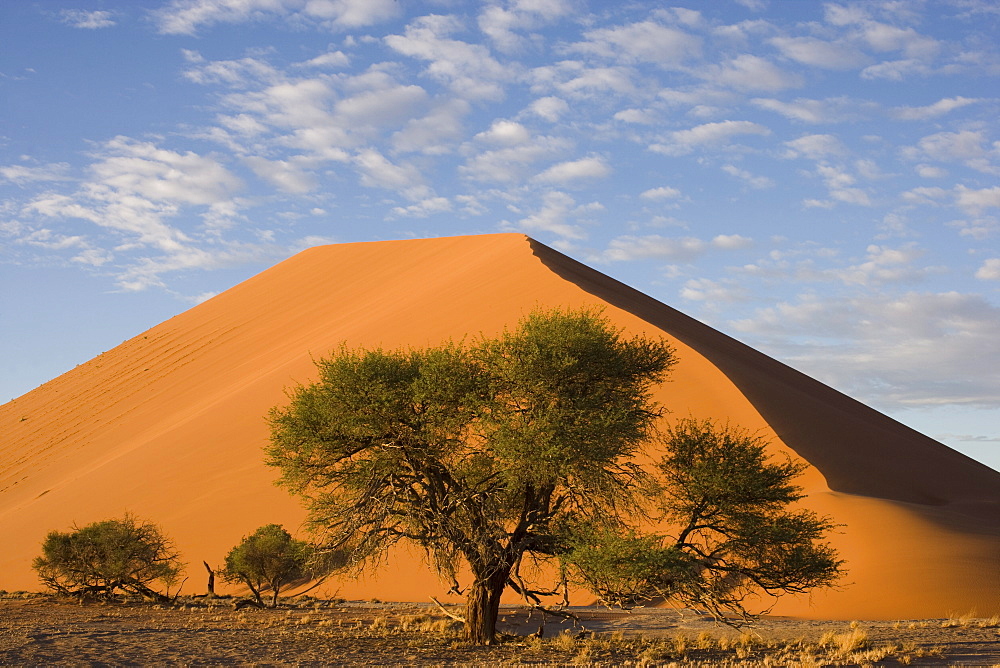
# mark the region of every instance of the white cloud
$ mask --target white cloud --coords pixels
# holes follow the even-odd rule
[[[743,54],[724,63],[708,66],[694,73],[713,84],[729,87],[739,91],[763,91],[774,92],[801,86],[803,81],[800,76],[783,70],[771,62],[756,55]]]
[[[766,176],[752,174],[748,171],[727,163],[720,168],[725,172],[743,181],[753,188],[758,189],[764,189],[774,187],[774,181]]]
[[[538,116],[552,122],[558,121],[562,115],[569,111],[569,106],[566,101],[558,97],[548,96],[536,100],[529,105],[528,110]]]
[[[920,205],[935,205],[948,196],[949,192],[943,188],[933,187],[918,187],[902,193],[902,198],[909,203]]]
[[[207,61],[195,52],[185,51],[186,59],[194,65],[183,73],[184,78],[195,83],[204,85],[221,84],[236,88],[243,88],[263,82],[276,82],[281,80],[281,75],[274,67],[262,60],[248,57],[236,60]]]
[[[625,109],[614,114],[614,119],[628,123],[632,123],[646,125],[655,125],[658,121],[657,116],[648,110],[636,109]]]
[[[739,121],[727,120],[725,121],[704,124],[685,130],[677,131],[670,133],[668,142],[650,145],[650,150],[668,155],[683,155],[691,152],[697,147],[723,144],[728,142],[733,137],[741,135],[768,135],[772,132],[765,126],[749,121]]]
[[[675,199],[680,198],[682,194],[681,191],[675,188],[667,186],[663,186],[644,191],[639,196],[645,199],[657,200],[670,199]]]
[[[105,249],[87,249],[72,257],[71,261],[81,264],[96,267],[103,266],[114,259],[113,253]]]
[[[865,105],[845,97],[822,100],[799,98],[790,103],[775,99],[756,98],[751,101],[756,106],[773,111],[791,119],[809,123],[833,123],[847,121],[857,118],[859,109]]]
[[[571,143],[565,139],[549,137],[535,137],[529,142],[520,145],[508,146],[482,152],[472,156],[459,169],[459,173],[465,178],[480,182],[513,183],[521,181],[529,175],[533,164],[551,158],[566,151],[571,147]]]
[[[916,146],[903,149],[903,156],[913,160],[935,160],[945,162],[957,162],[981,172],[992,174],[1000,174],[1000,167],[996,164],[1000,157],[1000,141],[990,145],[984,131],[963,130],[959,132],[943,132],[923,137]]]
[[[865,206],[870,206],[872,202],[868,194],[859,188],[853,187],[857,179],[842,167],[825,164],[818,164],[816,172],[823,180],[828,189],[829,195],[835,201]]]
[[[391,211],[392,216],[405,217],[413,217],[424,218],[436,213],[448,212],[452,210],[451,202],[446,197],[432,197],[420,201],[412,205],[405,207],[394,207]]]
[[[566,60],[551,66],[537,67],[531,71],[531,78],[535,82],[532,91],[541,92],[553,89],[565,96],[587,99],[601,97],[610,93],[631,97],[637,93],[637,88],[632,79],[634,73],[631,68],[622,66],[600,67],[590,67],[580,61]]]
[[[854,396],[883,407],[955,404],[1000,407],[1000,337],[995,336],[1000,326],[1000,309],[978,296],[954,292],[936,293],[911,292],[900,296],[873,294],[856,297],[832,297],[802,296],[797,300],[757,311],[753,317],[731,323],[736,330],[755,337],[753,345]]]
[[[453,17],[431,15],[416,19],[405,28],[404,35],[389,35],[383,39],[391,48],[402,54],[429,62],[426,72],[429,76],[450,86],[455,93],[472,100],[497,100],[504,98],[503,82],[510,80],[513,75],[511,66],[502,64],[493,58],[488,49],[481,45],[448,38],[463,26]]]
[[[70,261],[78,264],[97,267],[116,276],[118,284],[124,290],[138,290],[164,285],[162,275],[168,272],[193,268],[206,269],[246,262],[248,258],[275,257],[274,245],[225,242],[220,235],[239,218],[241,205],[235,194],[243,188],[243,182],[212,156],[168,150],[151,143],[119,136],[100,146],[92,155],[93,161],[76,191],[69,195],[47,191],[36,196],[21,209],[24,215],[68,221],[81,220],[91,223],[106,237],[112,234],[111,247],[100,248],[78,235],[49,234],[43,229],[22,237],[25,243],[45,244],[49,248],[76,249]],[[175,224],[193,216],[202,220],[201,229],[185,230]]]
[[[109,11],[97,10],[92,11],[73,9],[65,9],[60,12],[60,19],[66,24],[75,28],[86,29],[97,29],[109,27],[116,25],[113,13]]]
[[[383,128],[387,126],[397,126],[414,117],[426,104],[428,96],[424,89],[415,85],[400,85],[381,81],[372,88],[364,90],[354,95],[337,101],[334,105],[334,114],[339,125],[355,129],[363,127]]]
[[[21,186],[31,183],[61,181],[67,181],[72,179],[68,174],[70,167],[68,163],[52,163],[38,166],[12,165],[0,167],[0,179]]]
[[[981,280],[996,280],[1000,281],[1000,258],[988,258],[976,272],[975,277]]]
[[[788,141],[783,144],[789,149],[783,157],[790,158],[804,157],[815,160],[820,160],[831,157],[841,156],[847,153],[847,148],[836,136],[828,134],[813,134],[801,136],[797,139]]]
[[[709,241],[693,237],[667,237],[659,235],[648,235],[646,236],[623,236],[613,239],[606,250],[602,252],[599,259],[606,261],[629,261],[648,258],[663,259],[673,262],[690,262],[711,250],[735,250],[747,247],[753,243],[751,239],[737,235],[719,235]]]
[[[332,30],[343,30],[368,26],[396,17],[401,11],[399,4],[392,0],[282,0],[173,0],[166,5],[151,12],[151,16],[162,34],[195,34],[201,28],[221,23],[240,23],[265,21],[277,17],[317,24]]]
[[[870,245],[867,249],[867,256],[863,262],[843,268],[827,271],[826,275],[846,284],[869,287],[897,283],[914,282],[926,276],[929,270],[915,266],[916,261],[924,255],[923,251],[913,245],[901,248],[889,248],[877,245]]]
[[[325,68],[342,68],[348,66],[350,61],[347,55],[338,50],[325,53],[297,65],[302,67]]]
[[[531,135],[525,126],[517,122],[499,119],[494,121],[489,129],[476,135],[475,139],[496,145],[507,146],[515,146],[524,144],[530,141]]]
[[[942,178],[948,175],[948,171],[942,167],[924,164],[920,164],[915,167],[916,173],[923,178],[933,178],[937,179]]]
[[[846,43],[826,41],[811,37],[778,37],[770,39],[770,43],[777,47],[783,55],[800,63],[831,70],[849,70],[862,66],[867,60],[865,54],[851,45]]]
[[[376,149],[369,148],[360,150],[353,160],[360,172],[362,186],[382,188],[399,192],[410,199],[417,200],[426,198],[429,194],[429,189],[420,170],[412,164],[397,164],[390,161]]]
[[[983,101],[978,98],[967,98],[959,96],[954,98],[944,98],[933,104],[921,107],[897,107],[892,110],[891,114],[894,118],[902,120],[926,120],[942,116],[956,109]]]
[[[397,131],[392,137],[392,143],[394,150],[402,152],[420,152],[431,155],[439,155],[451,152],[454,146],[464,135],[464,118],[471,112],[471,105],[464,100],[457,99],[439,101],[424,117],[410,119],[401,130]]]
[[[135,195],[152,201],[183,205],[210,205],[228,198],[242,187],[242,182],[215,159],[190,152],[179,153],[159,148],[150,142],[139,142],[120,136],[106,143],[101,160],[91,165],[91,170],[99,185],[120,195]]]
[[[268,160],[263,157],[246,157],[246,162],[257,175],[274,185],[280,190],[290,193],[301,194],[315,190],[318,184],[315,175],[307,169],[312,166],[308,161],[296,160]]]
[[[160,32],[166,34],[194,34],[198,28],[219,23],[238,23],[262,20],[274,14],[283,15],[287,13],[289,3],[282,0],[172,0],[170,3],[152,12],[151,15]]]
[[[604,178],[611,174],[612,170],[602,157],[588,157],[577,160],[559,163],[550,167],[536,176],[535,180],[539,182],[560,185],[567,185],[578,182]]]
[[[987,208],[1000,208],[1000,186],[981,189],[972,189],[962,185],[955,187],[956,201],[959,207],[975,215],[980,213]]]
[[[873,21],[866,21],[862,23],[862,37],[874,51],[883,52],[899,51],[907,58],[914,59],[930,59],[937,55],[940,49],[940,44],[932,38],[920,34],[911,28],[903,28]]]
[[[542,206],[534,213],[518,221],[515,228],[530,234],[539,231],[555,234],[564,239],[580,240],[586,237],[579,225],[569,222],[574,215],[601,208],[600,205],[577,207],[574,199],[566,193],[558,191],[549,191],[543,195]]]
[[[521,35],[518,31],[531,30],[569,14],[573,11],[573,3],[566,0],[524,0],[510,3],[508,9],[494,4],[486,6],[478,17],[478,25],[499,50],[509,53],[515,53],[528,47],[538,36],[531,35],[527,36]]]
[[[679,293],[684,300],[713,303],[731,303],[744,301],[748,299],[749,293],[745,286],[733,279],[717,280],[705,278],[687,280]]]
[[[680,30],[651,21],[644,21],[614,28],[604,28],[592,30],[585,33],[586,41],[576,43],[569,46],[568,50],[620,61],[627,63],[648,62],[669,69],[679,68],[686,60],[700,55],[701,47],[700,38]]]

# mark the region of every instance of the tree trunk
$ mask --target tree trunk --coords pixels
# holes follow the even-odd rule
[[[206,561],[202,561],[208,573],[207,590],[207,598],[216,598],[216,595],[214,587],[215,579],[215,573]]]
[[[279,596],[280,586],[276,583],[272,583],[272,595],[271,608],[277,608]]]
[[[492,645],[496,643],[496,627],[501,596],[506,586],[510,569],[501,566],[488,570],[490,574],[476,578],[471,587],[466,601],[465,630],[466,639],[472,643],[480,645]]]

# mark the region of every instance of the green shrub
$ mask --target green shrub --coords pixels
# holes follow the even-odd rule
[[[184,568],[172,543],[157,525],[141,521],[128,513],[121,519],[111,519],[93,523],[66,533],[55,531],[49,533],[42,545],[42,556],[34,558],[33,565],[44,585],[61,593],[70,595],[112,597],[119,591],[135,594],[163,601],[167,597],[151,589],[150,584],[159,581],[169,587],[175,583]]]
[[[269,524],[259,528],[231,549],[225,560],[226,565],[222,573],[223,578],[230,582],[240,582],[248,587],[259,605],[264,605],[261,595],[262,590],[269,589],[272,595],[270,607],[276,607],[280,590],[286,585],[305,582],[311,579],[314,551],[308,543],[293,538],[280,524]]]

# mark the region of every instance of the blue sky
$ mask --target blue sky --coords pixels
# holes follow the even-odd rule
[[[391,0],[27,0],[0,4],[0,396],[10,399],[312,244],[515,231],[528,234],[1000,469],[1000,29],[1000,6],[991,0],[828,2],[753,0],[666,3],[533,0],[406,2]]]

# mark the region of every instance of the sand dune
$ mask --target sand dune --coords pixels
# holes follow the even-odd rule
[[[832,516],[844,527],[834,539],[850,571],[842,589],[783,601],[775,612],[826,618],[903,618],[941,616],[975,609],[981,614],[1000,610],[1000,474],[654,300],[519,234],[337,245],[312,248],[155,327],[0,408],[0,589],[37,589],[30,563],[47,531],[119,515],[126,509],[163,525],[192,565],[204,560],[217,564],[239,538],[268,521],[296,527],[304,515],[295,500],[271,484],[275,472],[261,464],[268,408],[284,401],[284,388],[313,379],[313,360],[340,345],[422,346],[468,335],[496,333],[536,306],[604,305],[609,319],[630,331],[669,338],[677,347],[681,361],[656,398],[676,415],[721,418],[768,435],[776,449],[807,460],[807,505]],[[340,596],[422,601],[444,589],[414,563],[420,556],[403,552],[377,576],[341,586]],[[191,568],[193,583],[200,582],[200,569]]]

